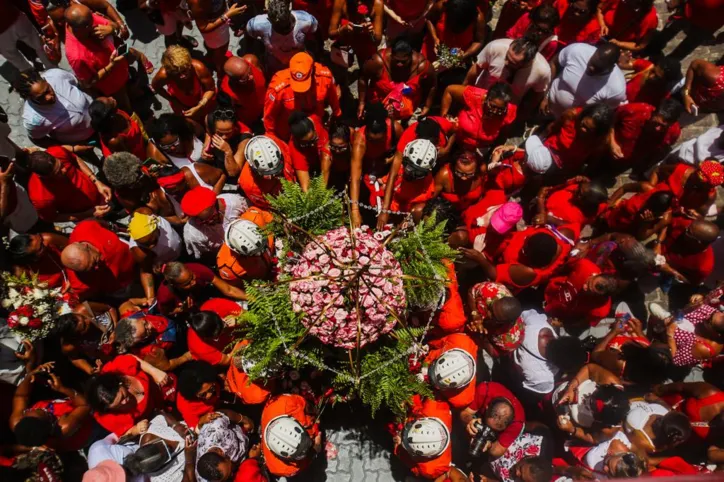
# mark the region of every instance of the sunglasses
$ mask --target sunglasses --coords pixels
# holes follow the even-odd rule
[[[486,99],[485,103],[485,107],[486,113],[492,116],[497,117],[502,117],[507,113],[508,109],[507,105],[504,107],[498,107],[491,104],[489,100]]]
[[[232,109],[217,109],[214,113],[215,118],[218,120],[235,120],[236,116],[235,115],[235,111]]]
[[[180,137],[177,137],[176,140],[168,144],[160,144],[159,142],[159,148],[164,151],[169,150],[175,149],[176,148],[180,145],[181,141]]]
[[[469,173],[465,173],[460,171],[456,169],[454,169],[454,175],[459,178],[463,180],[471,179],[475,177],[476,173],[475,172]]]
[[[302,148],[311,148],[316,147],[319,139],[318,133],[317,135],[316,132],[314,138],[311,139],[306,141],[298,141],[299,147]]]
[[[338,146],[330,143],[329,147],[330,151],[339,153],[348,151],[349,147],[349,145],[342,146]]]

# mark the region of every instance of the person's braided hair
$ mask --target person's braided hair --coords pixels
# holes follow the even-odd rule
[[[29,71],[20,73],[17,78],[13,85],[13,86],[18,93],[23,99],[27,99],[30,95],[30,90],[34,84],[44,80],[41,76],[40,73],[35,70],[29,70]]]

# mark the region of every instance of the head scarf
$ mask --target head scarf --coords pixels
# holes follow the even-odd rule
[[[132,239],[136,241],[149,235],[158,229],[158,220],[156,216],[135,212],[128,226],[128,231]]]

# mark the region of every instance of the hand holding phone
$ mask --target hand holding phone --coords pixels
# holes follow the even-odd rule
[[[117,47],[116,51],[116,55],[119,56],[124,56],[128,55],[129,51],[129,47],[127,43],[124,43]]]

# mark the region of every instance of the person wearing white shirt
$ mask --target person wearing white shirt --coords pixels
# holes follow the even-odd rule
[[[520,370],[522,377],[522,384],[525,389],[540,395],[544,395],[553,391],[555,384],[555,377],[560,370],[545,357],[550,347],[549,343],[559,337],[548,322],[547,316],[534,310],[526,310],[521,315],[525,328],[524,337],[522,343],[513,353],[513,361]]]
[[[23,111],[23,124],[31,141],[42,147],[60,144],[67,145],[84,145],[94,134],[88,109],[93,99],[80,89],[76,77],[72,74],[61,69],[51,69],[39,74],[33,72],[22,75],[18,92],[25,100]]]
[[[555,78],[552,82],[546,99],[541,106],[541,110],[558,118],[568,109],[596,103],[605,103],[614,108],[626,102],[626,81],[623,73],[617,65],[620,54],[620,48],[610,43],[603,44],[597,48],[588,44],[580,43],[574,43],[563,49],[553,61],[551,65]]]
[[[216,214],[211,216],[216,219],[201,219],[197,216],[189,216],[189,221],[185,224],[183,235],[187,253],[198,260],[206,255],[216,255],[224,242],[224,233],[229,223],[237,218],[250,207],[245,198],[237,194],[222,194],[217,197],[217,209]]]

